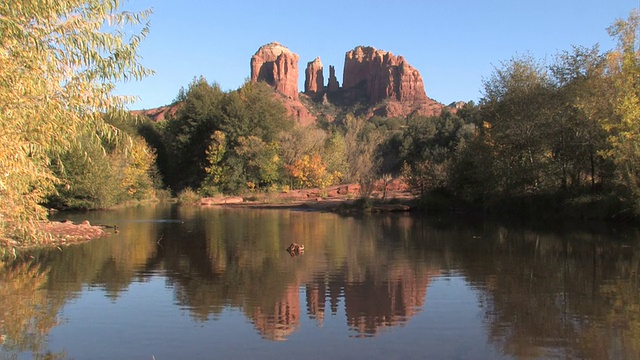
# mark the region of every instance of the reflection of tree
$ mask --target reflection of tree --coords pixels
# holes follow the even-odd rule
[[[402,325],[422,309],[431,277],[452,270],[463,277],[478,295],[487,327],[487,336],[505,355],[514,357],[635,358],[640,351],[640,294],[637,274],[640,268],[639,243],[626,239],[612,241],[610,236],[597,236],[598,232],[572,233],[544,232],[484,224],[447,223],[444,218],[434,221],[403,215],[342,218],[333,214],[229,208],[182,208],[158,210],[120,216],[179,219],[172,222],[141,221],[130,225],[120,224],[120,235],[58,250],[34,252],[33,262],[18,262],[1,270],[0,277],[0,333],[7,349],[40,351],[48,331],[56,324],[56,312],[87,285],[99,286],[115,298],[138,276],[142,280],[160,270],[174,292],[176,303],[187,310],[197,322],[220,316],[225,308],[239,308],[263,338],[283,341],[300,327],[303,311],[321,326],[328,314],[336,315],[339,306],[344,306],[347,325],[355,336],[374,336],[386,328]],[[292,241],[304,244],[307,249],[302,256],[292,257],[284,250]]]
[[[640,320],[638,284],[636,273],[640,259],[628,243],[613,242],[609,237],[605,240],[595,235],[576,233],[564,234],[498,228],[486,228],[482,241],[475,240],[451,242],[451,252],[459,255],[464,274],[473,286],[479,289],[491,341],[499,345],[504,353],[517,357],[543,358],[548,357],[593,358],[636,358],[639,353],[638,345]]]
[[[131,226],[121,226],[122,230],[120,235],[62,248],[38,250],[22,255],[12,264],[0,263],[0,346],[9,351],[32,351],[36,357],[57,358],[65,355],[43,353],[49,331],[58,324],[57,314],[68,300],[76,297],[86,284],[101,285],[111,296],[115,296],[129,285],[137,271],[146,266],[148,260],[155,252],[157,235],[155,225],[150,222]],[[113,216],[123,218],[132,209],[123,209],[120,213],[114,211]],[[149,208],[145,214],[156,214],[157,209]],[[24,257],[30,260],[20,260]],[[141,215],[138,209],[137,216]]]
[[[52,354],[45,352],[46,337],[49,332],[58,322],[57,314],[62,304],[56,302],[47,296],[47,292],[41,289],[47,281],[47,270],[43,270],[39,266],[28,263],[20,263],[10,266],[4,263],[0,263],[0,319],[0,344],[5,350],[22,352],[29,351],[36,357],[59,358],[65,354]]]
[[[344,299],[347,324],[359,337],[377,334],[384,327],[402,325],[423,306],[430,277],[453,268],[477,290],[483,307],[490,340],[500,346],[505,354],[517,357],[594,357],[609,358],[637,354],[638,322],[638,284],[632,281],[639,262],[633,246],[627,247],[628,243],[612,243],[607,235],[600,238],[593,232],[562,234],[520,230],[483,224],[475,226],[441,221],[435,223],[407,216],[374,217],[362,219],[338,218],[331,214],[217,208],[192,211],[189,215],[194,225],[181,233],[166,233],[158,259],[169,272],[179,303],[189,308],[195,318],[204,320],[229,306],[241,308],[263,337],[282,341],[300,325],[299,288],[305,289],[306,313],[322,325],[326,311],[336,314],[339,302]],[[303,256],[292,258],[283,250],[293,241],[305,244],[307,250]]]

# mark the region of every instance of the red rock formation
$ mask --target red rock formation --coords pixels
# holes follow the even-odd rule
[[[297,122],[303,126],[309,125],[315,122],[317,118],[311,113],[307,107],[303,105],[299,98],[295,99],[287,98],[280,96],[282,102],[289,115],[293,117]],[[305,94],[301,94],[302,97],[306,97],[308,98]]]
[[[259,48],[251,59],[251,81],[255,82],[260,81],[264,81],[273,87],[278,92],[292,99],[298,99],[298,62],[299,58],[298,55],[292,52],[287,48],[277,42],[273,42]]]
[[[279,43],[275,42],[261,46],[251,59],[251,82],[265,81],[275,89],[275,96],[280,99],[290,115],[294,117],[299,124],[306,125],[312,124],[320,114],[331,121],[335,112],[323,113],[322,109],[314,108],[315,103],[330,105],[330,101],[340,107],[365,100],[369,106],[365,116],[404,117],[414,114],[428,116],[439,114],[446,106],[427,97],[421,75],[401,56],[395,56],[391,53],[370,47],[359,46],[347,52],[345,58],[342,90],[337,80],[334,67],[330,65],[328,83],[324,85],[323,67],[319,57],[308,63],[305,73],[305,90],[303,94],[298,94],[298,55]],[[166,114],[174,114],[177,107],[173,105],[156,109],[134,112],[144,114],[157,121],[162,120]],[[456,111],[459,105],[451,105],[451,111]]]
[[[163,106],[156,108],[145,110],[135,110],[131,111],[132,114],[137,115],[142,115],[146,116],[153,121],[158,122],[164,120],[166,117],[175,115],[175,114],[178,109],[178,104],[173,104],[171,105]]]
[[[408,64],[402,56],[395,57],[392,53],[370,47],[359,46],[346,53],[343,78],[343,88],[347,89],[366,81],[366,93],[369,100],[372,105],[386,99],[390,99],[410,103],[425,103],[427,99],[422,79],[419,72]]]
[[[335,70],[334,66],[330,65],[329,68],[329,76],[328,83],[327,87],[329,91],[337,91],[339,88],[339,84],[335,75]]]
[[[347,90],[352,89],[359,91],[364,91],[364,95],[372,107],[369,114],[391,117],[402,116],[407,116],[414,113],[427,116],[439,114],[445,106],[427,97],[424,88],[424,84],[420,73],[414,68],[401,56],[394,56],[392,53],[370,47],[359,46],[346,53],[343,77],[343,89]]]
[[[313,97],[316,94],[320,94],[324,92],[324,85],[323,66],[321,61],[318,56],[314,61],[308,63],[305,73],[305,93]]]

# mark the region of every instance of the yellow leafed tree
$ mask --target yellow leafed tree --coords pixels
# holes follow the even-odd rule
[[[618,20],[608,29],[611,36],[618,40],[618,48],[608,54],[609,65],[608,72],[612,79],[615,96],[613,100],[614,110],[617,116],[611,118],[604,122],[604,128],[610,134],[608,139],[611,149],[603,154],[613,159],[617,166],[617,173],[622,184],[628,188],[631,195],[636,214],[640,214],[640,59],[640,12],[636,9],[631,12],[627,20]]]
[[[110,109],[121,108],[133,98],[111,95],[116,81],[140,80],[152,72],[139,63],[138,46],[148,32],[147,20],[151,10],[139,12],[121,11],[122,0],[14,0],[0,2],[0,239],[35,240],[38,236],[34,223],[46,214],[39,203],[53,191],[57,179],[50,168],[51,160],[75,143],[77,134],[95,133],[103,137],[115,139],[123,135],[103,121],[100,114]],[[136,31],[134,35],[126,35],[132,27]]]

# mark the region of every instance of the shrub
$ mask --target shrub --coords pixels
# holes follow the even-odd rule
[[[199,194],[197,192],[190,188],[185,188],[185,189],[181,191],[178,195],[178,202],[179,204],[188,205],[194,205],[200,203],[201,198]]]

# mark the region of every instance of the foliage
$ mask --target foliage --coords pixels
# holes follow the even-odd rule
[[[194,205],[200,203],[201,198],[199,194],[197,192],[190,188],[186,188],[179,192],[177,197],[178,201],[179,204],[188,205]]]
[[[222,182],[224,174],[224,169],[222,161],[226,152],[226,137],[224,133],[216,130],[211,136],[211,141],[206,153],[208,165],[205,169],[207,175],[201,186],[201,193],[206,196],[211,196],[218,192],[218,187]]]
[[[221,130],[226,133],[232,144],[240,137],[255,136],[268,143],[272,142],[277,139],[280,133],[293,127],[293,121],[286,111],[283,105],[277,98],[273,89],[263,82],[253,83],[247,81],[241,88],[228,94],[224,108],[224,121]]]
[[[0,191],[3,204],[0,210],[0,237],[10,236],[24,239],[36,236],[32,221],[45,215],[44,209],[37,204],[54,191],[54,185],[60,181],[49,167],[50,160],[76,146],[80,135],[95,132],[104,137],[114,139],[120,134],[102,120],[99,113],[113,107],[120,107],[132,98],[111,95],[115,81],[140,79],[151,73],[138,63],[137,48],[148,32],[148,26],[143,24],[151,11],[135,12],[120,11],[120,2],[97,0],[48,1],[23,0],[0,3],[0,38],[2,50],[0,54],[0,167]],[[141,25],[141,30],[126,39],[127,28]]]
[[[53,163],[54,174],[60,179],[60,184],[56,186],[56,194],[47,197],[47,205],[60,209],[88,209],[105,208],[129,201],[149,199],[153,197],[154,189],[161,186],[160,181],[156,178],[155,155],[143,139],[138,136],[130,136],[124,141],[109,141],[105,138],[101,138],[95,134],[86,134],[78,139],[78,143],[69,150],[60,154]],[[107,121],[111,123],[130,124],[126,120],[127,116],[120,118],[111,114]],[[127,130],[134,133],[133,127]]]
[[[409,186],[423,198],[428,192],[449,187],[452,181],[451,176],[451,169],[454,163],[460,157],[460,153],[465,147],[466,142],[474,136],[476,126],[472,123],[467,123],[461,118],[445,110],[438,116],[428,118],[416,116],[408,118],[405,130],[393,141],[397,141],[401,144],[399,151],[400,158],[403,162],[401,170],[401,174]]]
[[[328,171],[327,167],[323,161],[322,156],[318,153],[311,155],[305,155],[300,159],[296,160],[293,165],[286,165],[285,168],[293,180],[296,187],[306,188],[313,187],[318,187],[323,189],[340,181],[341,175],[338,171],[332,172]]]
[[[111,167],[110,161],[113,157],[103,152],[100,144],[90,141],[88,136],[81,146],[77,146],[60,155],[58,159],[64,165],[59,172],[58,176],[62,182],[58,187],[57,194],[49,197],[49,204],[56,208],[76,208],[85,209],[110,207],[122,200],[122,193],[119,187],[119,181],[113,181],[111,175],[116,172]]]
[[[550,163],[551,148],[556,140],[551,135],[554,116],[552,104],[552,85],[544,66],[528,55],[505,62],[502,68],[496,69],[494,73],[485,83],[485,94],[481,103],[486,121],[490,124],[485,133],[491,138],[495,154],[494,171],[501,179],[496,190],[505,194],[518,196],[537,191],[545,186],[545,182],[554,177]]]
[[[187,90],[181,89],[178,96],[179,108],[174,117],[158,128],[162,140],[153,144],[157,148],[161,172],[170,188],[180,191],[187,187],[198,189],[203,195],[219,192],[237,193],[247,188],[247,183],[251,182],[258,186],[267,186],[279,180],[280,172],[275,158],[277,149],[276,142],[282,132],[292,128],[292,121],[270,87],[264,84],[245,83],[239,90],[224,93],[217,84],[210,84],[202,77],[192,81]],[[146,129],[147,137],[154,138],[154,132]]]
[[[278,154],[276,143],[266,143],[258,137],[254,136],[238,138],[238,145],[235,151],[240,158],[243,159],[243,174],[246,182],[250,182],[260,187],[267,187],[278,180],[279,176],[279,171],[280,160]]]
[[[556,63],[551,65],[550,69],[557,87],[556,94],[558,105],[553,137],[557,140],[553,148],[553,157],[560,171],[562,189],[578,189],[588,183],[594,192],[598,183],[601,187],[611,176],[608,172],[610,160],[605,159],[601,154],[607,148],[606,133],[601,125],[602,120],[612,116],[612,110],[609,101],[611,90],[605,78],[605,57],[599,53],[598,46],[592,48],[574,47],[572,52],[565,51],[558,55]]]
[[[608,133],[608,142],[611,148],[603,152],[605,156],[612,158],[616,165],[618,180],[630,193],[637,214],[640,214],[640,84],[638,80],[640,76],[640,48],[638,44],[638,33],[640,29],[640,13],[635,9],[626,20],[617,20],[608,30],[610,35],[618,40],[617,48],[608,54],[608,69],[611,74],[614,96],[613,104],[615,115],[608,118],[604,123],[604,128]]]
[[[221,129],[223,118],[222,104],[225,95],[217,84],[208,84],[205,78],[201,77],[191,82],[174,117],[170,117],[159,130],[162,140],[161,144],[155,143],[156,149],[162,149],[166,151],[158,151],[160,170],[169,187],[175,190],[180,190],[187,187],[198,188],[206,175],[205,169],[208,165],[206,157],[206,151],[210,144],[210,138],[214,131]]]
[[[278,140],[279,142],[279,154],[284,164],[291,164],[300,159],[305,155],[321,152],[323,148],[328,142],[326,131],[319,128],[296,126],[289,130],[281,133]]]
[[[495,194],[496,184],[499,178],[494,172],[493,164],[494,160],[494,154],[489,136],[485,135],[483,127],[479,127],[473,137],[466,142],[464,147],[459,148],[456,158],[452,160],[450,171],[449,187],[453,194],[461,200],[470,204],[478,206],[484,206],[491,194]]]
[[[383,142],[383,137],[381,133],[375,130],[375,126],[362,117],[357,117],[349,114],[344,118],[346,158],[349,172],[345,175],[348,182],[358,182],[361,187],[361,194],[365,197],[369,196],[373,189],[373,183],[376,178],[380,164],[379,147]]]
[[[347,162],[347,154],[345,138],[340,132],[335,131],[326,139],[322,151],[322,158],[326,166],[328,172],[335,175],[334,182],[341,182],[344,175],[348,173],[349,169]]]

